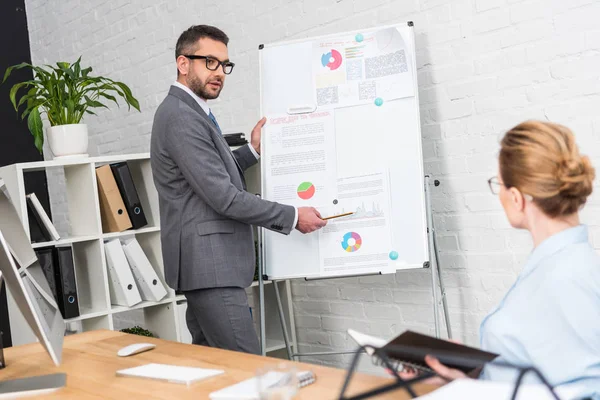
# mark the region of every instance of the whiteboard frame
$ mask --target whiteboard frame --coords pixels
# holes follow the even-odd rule
[[[418,164],[422,188],[419,192],[420,201],[423,206],[422,224],[425,228],[422,233],[422,241],[425,245],[425,260],[419,264],[400,264],[397,268],[384,271],[356,274],[323,274],[319,273],[301,276],[287,275],[273,277],[266,274],[267,261],[264,228],[259,228],[261,265],[262,278],[268,280],[280,280],[299,279],[310,280],[329,279],[389,274],[404,270],[430,267],[431,255],[432,250],[429,241],[428,232],[431,228],[427,221],[427,215],[433,211],[427,208],[425,184],[426,180],[424,170],[422,143],[422,133],[420,115],[420,107],[418,87],[416,56],[416,47],[414,31],[414,24],[411,20],[401,23],[367,27],[319,36],[302,38],[286,41],[258,45],[259,55],[258,59],[259,73],[259,91],[260,115],[264,116],[262,81],[262,57],[260,53],[263,49],[290,45],[312,41],[338,37],[345,35],[351,35],[358,31],[368,31],[409,27],[409,33],[414,52],[411,56],[414,76],[414,97],[417,112],[415,116],[420,139],[417,142],[421,160]],[[265,168],[261,168],[260,178],[261,182],[261,193],[265,194]],[[261,139],[261,154],[264,154],[264,141]]]

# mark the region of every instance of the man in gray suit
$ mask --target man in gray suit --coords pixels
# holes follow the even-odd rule
[[[260,350],[257,336],[254,330],[245,289],[252,283],[255,267],[254,239],[251,225],[256,225],[288,235],[294,228],[305,234],[326,226],[317,210],[311,207],[293,207],[263,200],[247,192],[243,171],[257,162],[260,150],[261,130],[267,119],[261,119],[252,131],[250,143],[232,152],[223,137],[218,124],[206,101],[216,99],[222,90],[226,75],[232,72],[234,64],[229,61],[227,46],[229,40],[225,33],[215,27],[199,25],[191,27],[180,35],[176,47],[177,79],[155,114],[151,139],[151,162],[154,180],[159,196],[162,250],[166,280],[170,287],[185,294],[188,304],[186,320],[193,339],[192,343],[258,354]]]

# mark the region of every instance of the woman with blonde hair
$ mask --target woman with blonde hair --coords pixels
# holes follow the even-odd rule
[[[520,366],[535,366],[544,375],[552,386],[573,385],[583,389],[581,396],[600,400],[600,257],[588,242],[588,228],[580,223],[578,212],[591,194],[595,172],[588,157],[580,154],[571,131],[563,126],[546,122],[528,121],[518,125],[507,132],[501,142],[498,176],[488,180],[492,192],[498,195],[509,222],[515,228],[528,230],[533,240],[534,248],[517,279],[496,308],[485,317],[480,326],[481,349],[499,354],[498,360]],[[499,381],[514,381],[516,374],[514,370],[487,365],[478,378]],[[432,357],[425,360],[436,373],[447,380],[466,377],[462,372],[448,368]]]

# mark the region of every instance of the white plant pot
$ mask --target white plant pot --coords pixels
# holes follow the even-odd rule
[[[61,125],[48,127],[46,132],[49,146],[54,158],[79,157],[87,157],[88,143],[88,132],[86,124],[68,124],[66,125]]]

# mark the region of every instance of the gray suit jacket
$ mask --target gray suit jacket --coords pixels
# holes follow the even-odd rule
[[[257,225],[286,234],[291,232],[295,214],[293,207],[263,200],[247,192],[242,171],[258,162],[247,145],[232,152],[221,134],[197,102],[185,91],[173,86],[155,114],[151,138],[151,163],[154,181],[159,197],[162,251],[166,281],[170,287],[176,290],[190,290],[219,287],[248,287],[253,279],[255,267],[255,252],[252,225]]]

